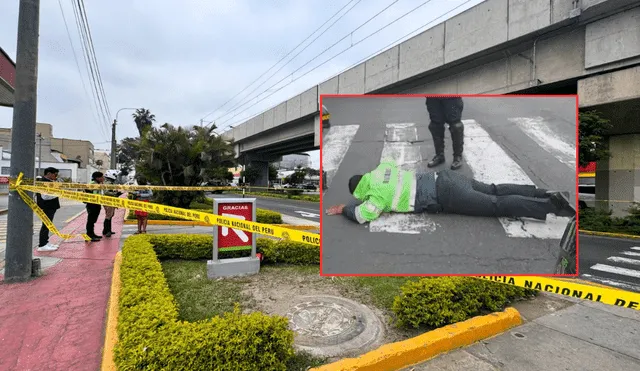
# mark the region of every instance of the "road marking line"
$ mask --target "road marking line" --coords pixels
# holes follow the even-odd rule
[[[637,278],[640,278],[640,271],[612,266],[607,265],[598,263],[589,269],[621,275]]]
[[[640,256],[640,253],[632,252],[621,252],[621,254],[629,256]]]
[[[614,257],[610,257],[606,260],[617,263],[622,263],[634,265],[640,265],[640,260],[635,259],[631,259],[622,257],[618,257],[612,256]]]
[[[640,251],[640,247],[631,247],[632,250],[635,250]]]
[[[359,128],[359,125],[347,125],[343,126],[335,126],[331,127],[327,134],[322,137],[322,170],[326,172],[327,187],[329,187],[333,177],[339,168],[339,167]]]
[[[627,282],[611,279],[607,279],[596,276],[593,276],[589,274],[582,274],[581,277],[585,278],[585,279],[606,285],[620,288],[631,291],[640,292],[640,286],[634,285]]]
[[[398,164],[403,170],[416,171],[422,161],[420,149],[419,145],[413,145],[410,143],[418,141],[417,129],[414,123],[391,123],[386,125],[385,140],[381,156],[381,160],[391,160]],[[391,213],[382,215],[371,223],[369,227],[370,232],[381,232],[411,234],[418,234],[424,232],[433,233],[437,228],[437,224],[433,221],[425,214],[409,214]]]
[[[546,121],[541,117],[515,117],[508,120],[514,123],[531,139],[561,162],[573,169],[576,167],[576,147],[560,138],[550,127]]]
[[[467,164],[471,169],[474,175],[474,179],[487,183],[506,183],[535,185],[526,173],[491,137],[475,120],[462,120],[465,127],[465,146],[463,155]],[[561,239],[564,233],[565,227],[571,219],[564,217],[558,217],[554,215],[548,215],[546,222],[530,219],[515,220],[507,218],[498,218],[508,237],[521,238]]]

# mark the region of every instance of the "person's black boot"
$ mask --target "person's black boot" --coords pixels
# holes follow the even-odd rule
[[[434,136],[433,139],[436,154],[433,158],[427,165],[430,168],[438,166],[442,164],[446,161],[444,153],[444,137],[440,137]]]
[[[560,217],[571,217],[575,216],[576,212],[570,204],[567,196],[564,195],[560,192],[556,192],[551,195],[550,200],[557,210],[554,214]]]
[[[453,161],[451,165],[451,170],[456,170],[462,167],[463,160],[462,156],[464,144],[464,127],[461,121],[453,124],[449,125],[449,128],[452,140],[453,156]]]
[[[437,154],[437,155],[433,157],[433,159],[426,165],[430,168],[438,166],[444,163],[445,163],[445,156],[442,154]]]
[[[107,237],[111,237],[113,234],[111,228],[111,219],[105,219],[103,223],[103,236]]]

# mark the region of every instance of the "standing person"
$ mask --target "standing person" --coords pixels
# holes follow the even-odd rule
[[[106,237],[111,237],[114,233],[112,229],[112,219],[115,213],[116,208],[111,206],[104,205],[103,207],[105,211],[105,218],[103,222],[103,230],[102,235]],[[108,171],[106,175],[104,175],[105,184],[113,185],[117,183],[116,175],[112,171]],[[105,190],[103,195],[114,197],[120,197],[123,193],[116,190]]]
[[[48,218],[53,222],[54,216],[57,210],[60,209],[59,197],[37,193],[37,204],[43,211]],[[59,246],[49,243],[49,228],[43,223],[39,235],[39,246],[36,250],[41,252],[56,251]],[[44,176],[39,178],[38,181],[47,182],[56,182],[59,171],[57,168],[49,167],[44,170]]]
[[[426,97],[426,105],[430,119],[429,129],[432,135],[436,154],[432,160],[428,163],[428,167],[435,167],[441,164],[445,163],[445,144],[444,140],[445,134],[445,123],[449,125],[452,142],[453,152],[453,161],[450,169],[455,170],[459,169],[462,165],[463,142],[464,136],[464,126],[461,120],[462,112],[464,107],[463,102],[461,97]]]
[[[148,221],[148,212],[144,211],[136,210],[135,214],[138,224],[138,230],[135,234],[146,234],[146,230]],[[153,192],[150,190],[140,190],[136,192],[136,200],[146,202],[150,202],[151,197],[153,196]],[[146,180],[140,179],[138,181],[138,185],[147,185]]]
[[[423,173],[402,170],[393,162],[383,162],[374,170],[363,175],[355,175],[350,178],[348,185],[350,193],[359,201],[348,205],[336,205],[327,210],[328,216],[341,214],[347,218],[360,224],[376,220],[384,212],[403,213],[445,213],[471,216],[526,218],[546,220],[548,214],[564,217],[573,217],[575,213],[567,198],[560,193],[538,188],[534,185],[508,184],[489,184],[478,181],[451,170]]]
[[[86,229],[86,233],[90,238],[92,242],[97,242],[101,240],[101,237],[95,234],[94,228],[99,216],[102,207],[98,204],[86,203],[87,216]],[[101,172],[94,172],[92,175],[92,179],[91,184],[104,184],[104,174]],[[97,189],[90,189],[86,190],[87,193],[98,194],[102,195],[104,191]]]

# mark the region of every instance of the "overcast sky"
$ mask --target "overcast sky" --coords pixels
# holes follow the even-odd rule
[[[86,0],[85,5],[103,85],[112,119],[120,108],[145,107],[155,114],[158,124],[167,123],[184,126],[198,124],[201,118],[215,110],[206,120],[215,120],[220,132],[226,130],[335,75],[401,38],[418,34],[415,30],[425,30],[483,1],[480,0],[432,0],[412,13],[306,75],[305,73],[409,11],[423,4],[425,0],[212,0]],[[53,124],[54,136],[92,141],[97,149],[109,149],[110,123],[97,116],[71,0],[41,0],[40,41],[37,121]],[[15,62],[19,1],[0,0],[0,45]],[[309,43],[339,15],[253,85],[248,86],[347,4],[341,14],[347,13],[314,43]],[[138,135],[129,110],[123,110],[118,117],[118,139]],[[328,51],[319,54],[383,9],[395,2],[390,8]],[[0,127],[11,127],[12,109],[0,107]],[[80,68],[79,72],[65,25],[65,17]],[[313,167],[319,167],[319,152],[312,151],[311,156]],[[219,107],[247,87],[244,92],[224,107]],[[293,72],[314,58],[316,59],[292,75]],[[292,60],[292,57],[309,44],[308,48]]]

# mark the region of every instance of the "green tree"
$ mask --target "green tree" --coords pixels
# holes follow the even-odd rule
[[[172,186],[196,186],[215,179],[221,175],[227,176],[228,169],[235,166],[234,152],[231,144],[214,133],[215,126],[205,127],[194,126],[189,128],[175,127],[167,123],[158,128],[151,127],[138,146],[138,162],[136,166],[136,172],[148,180],[150,184]],[[196,197],[201,197],[204,193],[195,191],[183,192],[168,191],[170,192],[158,192],[157,200],[163,204],[187,208]]]
[[[269,164],[269,181],[276,181],[278,178],[278,170],[273,164]]]
[[[290,175],[290,182],[294,183],[295,184],[299,184],[303,182],[307,174],[306,169],[303,169],[302,166],[298,166],[295,170],[293,174]]]
[[[580,166],[584,166],[591,162],[598,161],[609,157],[610,155],[606,144],[605,137],[612,126],[609,120],[602,118],[597,111],[591,111],[579,112],[579,162]]]
[[[240,176],[240,181],[242,182],[244,177],[244,182],[251,184],[255,183],[260,176],[260,170],[257,166],[251,165],[247,165],[243,171],[241,171]]]
[[[121,140],[121,141],[117,146],[117,162],[120,166],[120,174],[124,176],[128,175],[132,171],[133,171],[138,160],[139,142],[139,138],[134,138],[128,137]]]
[[[149,130],[152,126],[155,121],[155,115],[151,114],[149,110],[144,108],[140,108],[135,111],[132,115],[133,118],[139,133],[140,137],[143,137],[145,132]]]

